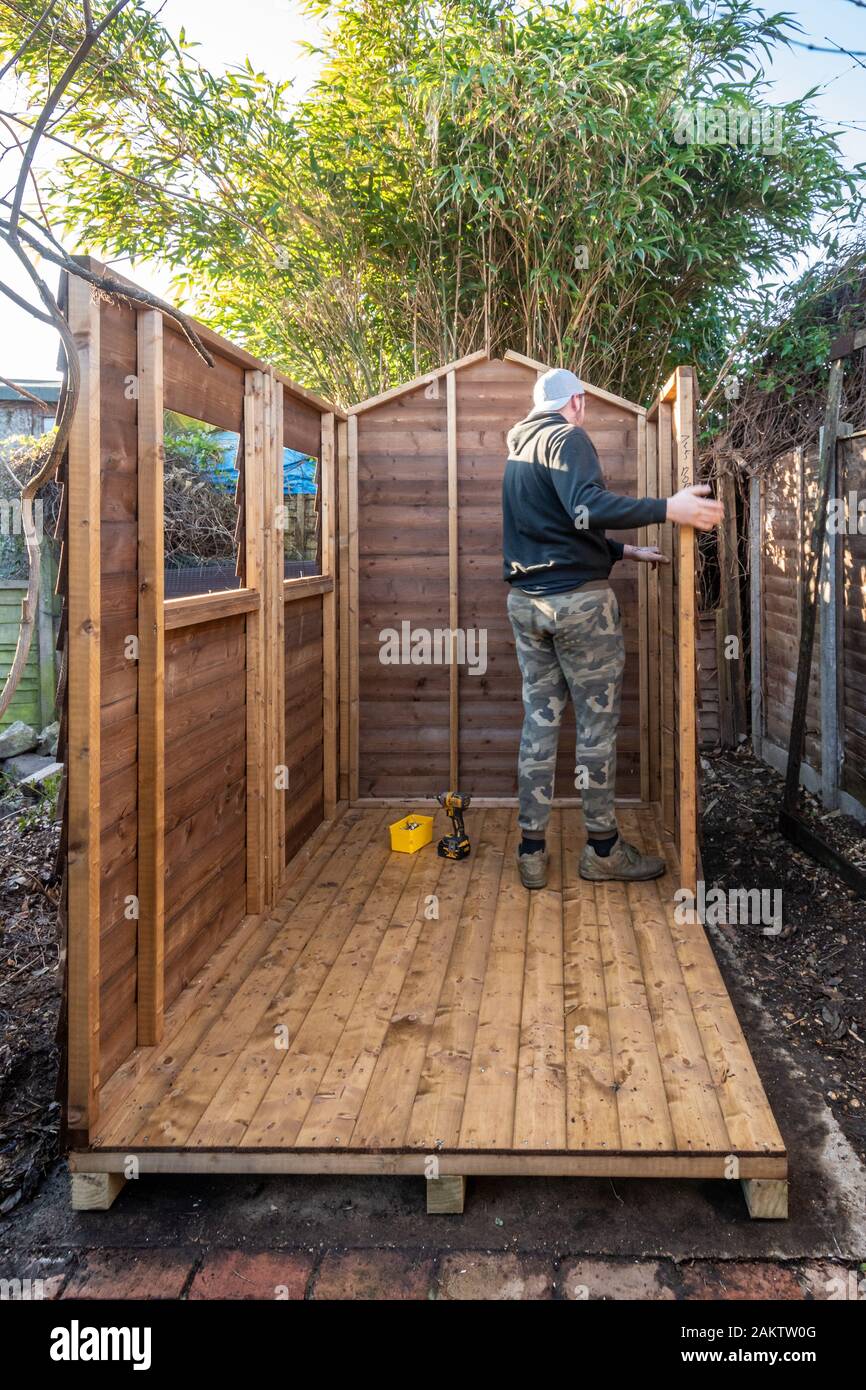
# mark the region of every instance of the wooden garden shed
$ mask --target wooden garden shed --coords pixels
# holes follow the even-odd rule
[[[649,527],[675,563],[656,576],[623,564],[614,579],[625,620],[627,664],[619,756],[620,823],[629,838],[666,854],[669,873],[655,884],[597,886],[575,873],[582,836],[566,728],[557,778],[549,887],[530,896],[516,878],[515,766],[522,704],[501,579],[499,493],[508,427],[526,412],[540,364],[510,352],[500,361],[479,352],[343,413],[202,327],[211,368],[161,313],[99,298],[71,279],[67,311],[82,354],[82,394],[66,468],[63,589],[68,670],[62,733],[67,769],[68,1117],[75,1203],[106,1206],[126,1178],[154,1172],[367,1173],[425,1176],[430,1210],[461,1210],[465,1179],[473,1174],[742,1178],[753,1215],[784,1215],[787,1171],[784,1146],[700,921],[680,920],[672,894],[698,879],[695,723],[694,536]],[[165,601],[162,590],[162,429],[166,409],[239,433],[239,588]],[[693,476],[696,389],[691,368],[678,369],[650,411],[588,385],[587,424],[614,490],[666,495]],[[321,574],[286,580],[279,520],[283,446],[318,459]],[[471,795],[469,859],[443,861],[431,845],[413,855],[390,852],[387,825],[450,787]],[[435,631],[466,635],[462,662],[436,658]],[[382,661],[383,643],[397,639],[400,660]]]

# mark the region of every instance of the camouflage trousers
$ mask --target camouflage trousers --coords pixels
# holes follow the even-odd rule
[[[615,811],[616,738],[625,657],[618,602],[612,588],[607,586],[536,596],[512,587],[508,596],[508,607],[523,683],[524,720],[519,753],[519,825],[524,832],[544,833],[551,810],[561,720],[569,694],[573,703],[576,726],[575,785],[581,796],[587,833],[599,836],[616,832]]]

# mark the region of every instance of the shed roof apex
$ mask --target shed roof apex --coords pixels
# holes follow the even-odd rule
[[[349,407],[348,415],[357,415],[413,390],[429,384],[453,371],[459,371],[475,363],[497,360],[484,350],[480,350],[443,365],[411,380]],[[643,407],[587,382],[582,381],[587,394],[629,410],[640,416],[647,414]],[[549,370],[549,365],[510,350],[504,354],[504,360],[542,372]]]

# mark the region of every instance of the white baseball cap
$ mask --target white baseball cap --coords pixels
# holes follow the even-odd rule
[[[533,391],[534,405],[528,416],[553,412],[562,408],[575,394],[584,394],[584,388],[579,378],[568,369],[558,368],[547,371],[537,379]]]

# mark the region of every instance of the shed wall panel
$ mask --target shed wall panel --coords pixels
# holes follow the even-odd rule
[[[166,1003],[175,998],[245,914],[245,903],[246,617],[241,615],[167,632],[165,642],[165,915]]]
[[[359,620],[359,795],[364,796],[427,796],[445,788],[449,774],[449,673],[447,664],[382,664],[382,632],[447,629],[449,620],[447,438],[446,384],[444,378],[374,406],[358,416]],[[456,369],[456,407],[459,628],[486,633],[486,671],[463,664],[459,674],[459,761],[461,789],[478,796],[514,796],[522,712],[521,683],[506,606],[507,587],[502,578],[501,529],[501,482],[507,455],[506,433],[530,408],[536,371],[519,363],[491,360]],[[627,656],[618,752],[618,794],[640,795],[637,578],[632,566],[621,566],[611,575],[622,613]],[[611,489],[637,495],[637,428],[633,411],[587,396],[587,429],[597,448],[606,479]],[[574,720],[569,706],[562,731],[555,794],[574,796]],[[634,542],[634,533],[622,532],[616,538]]]
[[[286,863],[292,859],[324,816],[323,757],[323,686],[322,597],[315,595],[285,605],[285,760],[287,771],[286,812]]]

